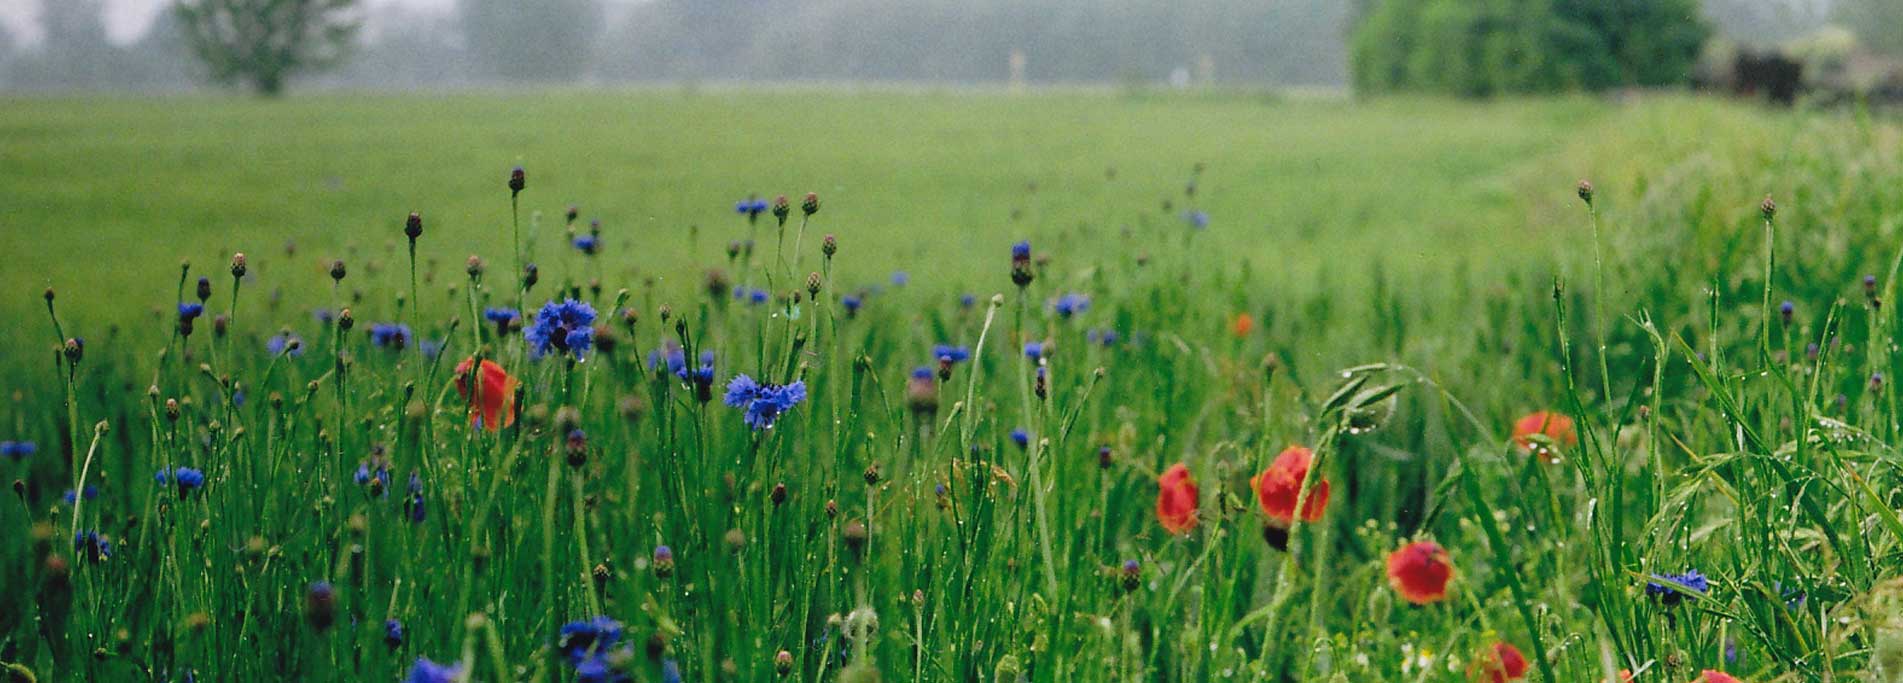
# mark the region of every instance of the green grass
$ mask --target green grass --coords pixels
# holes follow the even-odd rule
[[[1715,668],[1752,681],[1889,680],[1903,670],[1898,514],[1897,318],[1864,302],[1864,273],[1887,304],[1896,272],[1903,174],[1895,125],[1847,113],[1767,112],[1713,101],[1277,101],[1252,95],[657,93],[0,102],[0,299],[3,439],[37,441],[39,454],[0,467],[18,492],[0,511],[0,659],[58,680],[401,680],[417,657],[462,662],[474,680],[575,680],[555,647],[560,624],[604,613],[623,622],[632,650],[609,659],[637,680],[765,680],[785,649],[792,680],[1469,680],[1476,652],[1504,640],[1534,659],[1529,680],[1588,681],[1631,667],[1642,681],[1684,681]],[[500,337],[471,310],[518,299],[506,172],[516,163],[529,173],[520,209],[529,257],[542,267],[531,305],[566,290],[598,307],[615,342],[579,363],[529,359],[519,336]],[[1288,444],[1311,445],[1332,493],[1324,516],[1272,547],[1249,480]],[[451,366],[476,352],[522,379],[522,420],[497,434],[469,429]],[[1411,607],[1387,587],[1386,554],[1419,538],[1447,547],[1457,574],[1446,601]],[[806,385],[811,395],[770,430],[755,432],[718,395],[736,373]],[[1546,464],[1510,442],[1512,420],[1540,408],[1573,415],[1582,440]],[[1201,485],[1199,524],[1179,537],[1158,525],[1156,475],[1180,461]],[[669,342],[716,353],[711,402],[645,359]],[[203,273],[230,331],[176,336],[174,307]],[[365,328],[409,321],[420,338],[449,344],[440,359],[372,346]],[[1711,590],[1669,607],[1645,590],[1652,575],[1694,568],[1711,577]],[[751,191],[794,198],[783,244],[770,216],[752,229],[730,206]],[[560,213],[571,202],[602,222],[602,256],[567,249]],[[907,379],[941,341],[976,351],[942,383]],[[40,290],[50,285],[64,333],[87,339],[77,367],[58,362]],[[1008,245],[1025,238],[1048,260],[1026,290],[1011,285]],[[185,499],[152,483],[158,467],[200,467],[207,487]],[[708,270],[777,295],[761,306],[707,293]],[[317,580],[336,587],[337,624],[312,627],[305,592]],[[378,453],[392,464],[391,494],[376,498],[351,476]],[[115,543],[110,560],[75,557],[72,529],[96,529]],[[401,224],[411,209],[425,216],[415,294]],[[286,328],[304,339],[302,356],[272,357],[263,341]],[[1042,392],[1022,343],[1051,341]],[[352,309],[348,334],[313,319],[315,307]],[[402,502],[416,473],[428,515],[412,523]],[[807,190],[824,201],[802,239],[798,202]],[[1092,299],[1073,319],[1048,304],[1071,291]],[[82,478],[100,492],[74,509],[59,496]],[[1597,224],[1574,193],[1579,177],[1596,183]],[[226,271],[232,251],[249,255],[241,289]],[[387,618],[406,625],[403,645],[382,642]],[[1759,216],[1765,192],[1778,198],[1774,231]],[[752,256],[729,259],[727,244],[752,237]],[[674,549],[671,573],[653,565],[657,545]],[[1207,211],[1208,230],[1189,229],[1182,211]],[[487,263],[479,282],[463,273],[471,253]],[[837,257],[819,254],[822,234],[838,235]]]

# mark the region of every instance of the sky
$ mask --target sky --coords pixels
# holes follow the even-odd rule
[[[103,5],[108,36],[116,42],[124,43],[137,39],[145,30],[156,15],[174,0],[98,0]],[[36,44],[41,37],[37,17],[43,2],[63,2],[69,0],[0,0],[0,25],[23,43]],[[366,6],[378,7],[392,5],[400,5],[423,9],[447,9],[453,6],[455,0],[366,0]]]

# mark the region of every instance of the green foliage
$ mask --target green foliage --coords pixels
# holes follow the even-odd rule
[[[458,10],[464,40],[486,76],[514,81],[565,81],[577,78],[590,67],[601,30],[602,10],[597,0],[540,0],[534,3],[515,0],[458,0]]]
[[[1583,2],[1548,0],[1389,0],[1375,3],[1355,27],[1351,39],[1352,72],[1356,89],[1366,93],[1416,91],[1478,96],[1506,93],[1532,93],[1574,89],[1599,90],[1631,86],[1668,86],[1686,81],[1707,33],[1692,0],[1591,0]]]
[[[348,52],[359,25],[354,15],[358,0],[179,0],[173,8],[188,44],[214,80],[221,83],[242,83],[265,97],[280,95],[291,77],[336,65]]]

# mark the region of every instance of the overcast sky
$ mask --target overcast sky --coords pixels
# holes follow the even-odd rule
[[[104,6],[108,34],[116,42],[126,42],[137,38],[149,25],[156,14],[173,0],[99,0]],[[37,42],[40,36],[37,14],[43,2],[63,2],[69,0],[0,0],[0,23],[12,34],[25,42]],[[420,8],[443,9],[451,7],[455,0],[366,0],[366,6],[404,5]]]

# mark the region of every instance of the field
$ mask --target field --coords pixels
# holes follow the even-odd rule
[[[1903,139],[1894,120],[1858,112],[1792,112],[1688,98],[1356,102],[1230,94],[783,91],[297,97],[280,103],[210,98],[0,100],[0,350],[0,473],[15,493],[0,511],[0,656],[17,680],[847,680],[1619,681],[1722,681],[1892,681],[1903,675],[1903,459],[1895,378],[1903,369],[1891,299],[1903,248]],[[757,192],[765,210],[751,220],[734,206]],[[784,224],[764,200],[789,197]]]

